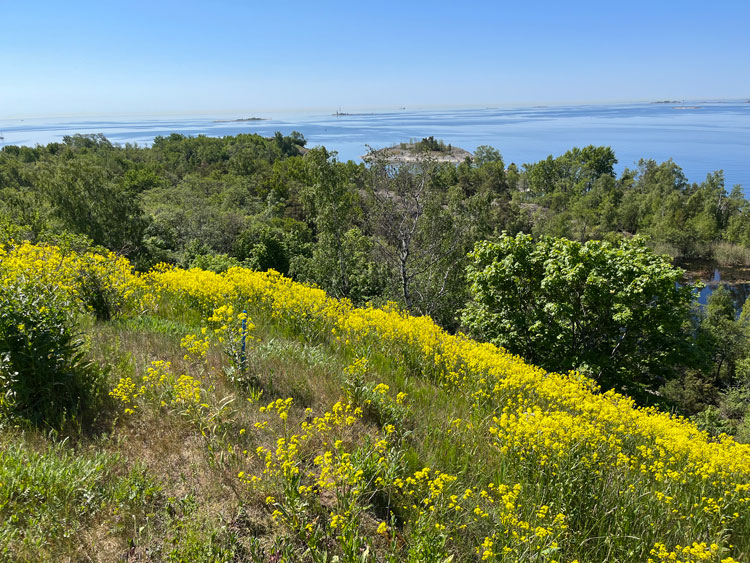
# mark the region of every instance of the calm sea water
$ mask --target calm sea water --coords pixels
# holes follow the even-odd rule
[[[565,106],[374,112],[337,116],[332,114],[310,113],[178,116],[147,116],[68,118],[0,119],[0,145],[14,144],[31,146],[61,140],[64,135],[76,133],[102,133],[115,143],[150,144],[156,136],[177,132],[188,135],[222,136],[243,133],[257,133],[268,136],[277,131],[287,134],[296,129],[308,139],[308,146],[323,145],[338,152],[339,158],[357,160],[369,147],[378,148],[431,135],[472,152],[478,145],[491,145],[502,152],[506,164],[536,162],[550,154],[558,155],[573,147],[591,144],[611,146],[616,151],[618,172],[627,167],[634,167],[640,158],[650,158],[660,162],[671,158],[682,168],[690,181],[702,181],[708,172],[723,169],[727,187],[740,183],[750,196],[750,103],[743,101],[733,102],[688,102],[677,104],[647,103]],[[264,121],[232,122],[228,120],[260,116]]]

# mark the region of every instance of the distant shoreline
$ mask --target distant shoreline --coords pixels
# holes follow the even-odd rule
[[[242,122],[265,121],[270,120],[270,118],[250,117],[248,118],[241,118],[230,120],[217,120],[211,121],[214,123],[229,123]]]

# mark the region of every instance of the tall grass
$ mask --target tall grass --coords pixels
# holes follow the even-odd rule
[[[750,265],[750,248],[725,241],[720,241],[713,244],[711,250],[712,256],[720,266],[746,266]]]
[[[72,553],[82,558],[89,547],[83,547],[91,538],[86,535],[100,525],[115,527],[148,507],[161,490],[138,466],[123,471],[122,465],[123,459],[115,454],[92,450],[74,451],[66,441],[47,442],[38,438],[20,436],[13,439],[0,437],[0,555],[17,560],[57,560]]]

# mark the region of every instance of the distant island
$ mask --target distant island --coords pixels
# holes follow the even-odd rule
[[[464,149],[447,144],[430,136],[419,141],[413,140],[408,143],[403,143],[370,152],[362,157],[365,161],[378,159],[382,158],[390,162],[416,162],[425,157],[440,162],[449,162],[457,164],[467,159],[473,159],[473,154]]]
[[[682,101],[672,100],[665,100],[661,101],[657,101],[651,102],[653,104],[678,104],[683,103]]]
[[[359,116],[376,115],[372,112],[368,113],[353,113],[341,112],[340,110],[331,115],[336,117],[349,116]]]
[[[214,120],[213,123],[224,123],[243,122],[262,121],[266,120],[270,120],[270,118],[250,117],[248,118],[242,118],[230,120]]]

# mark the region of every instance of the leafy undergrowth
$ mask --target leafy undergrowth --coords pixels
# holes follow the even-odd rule
[[[233,269],[224,274],[163,268],[141,277],[90,259],[60,256],[55,249],[22,245],[0,254],[3,281],[30,272],[79,298],[92,314],[112,301],[118,314],[81,316],[91,358],[109,370],[108,404],[92,427],[45,433],[9,419],[0,433],[0,538],[4,556],[16,560],[187,561],[634,561],[744,561],[750,557],[750,449],[725,437],[714,441],[687,422],[653,410],[637,409],[625,396],[598,393],[595,384],[575,374],[548,374],[494,347],[444,333],[428,319],[411,317],[394,309],[358,309],[271,273]],[[99,299],[86,299],[86,288],[99,288]]]

